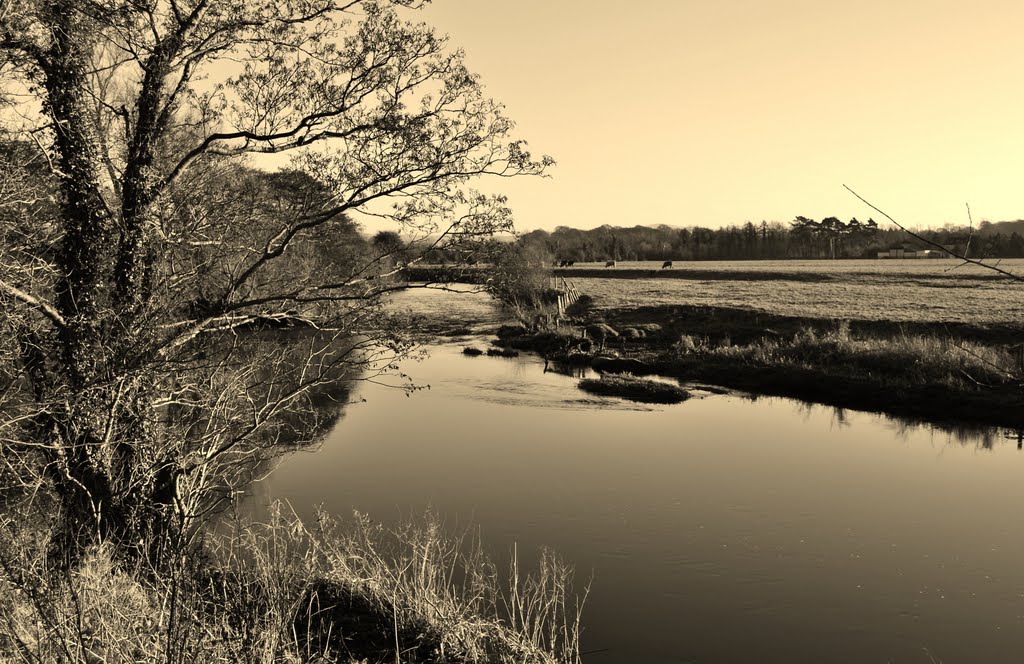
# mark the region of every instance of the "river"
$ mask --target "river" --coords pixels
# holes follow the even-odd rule
[[[867,413],[840,411],[790,400],[704,393],[679,405],[653,407],[583,394],[572,377],[544,371],[543,361],[530,355],[515,359],[463,356],[461,348],[482,338],[431,341],[428,358],[401,367],[422,389],[410,395],[381,383],[359,383],[342,418],[320,447],[283,458],[271,476],[254,488],[253,501],[287,500],[300,515],[310,517],[316,505],[343,516],[356,509],[388,524],[432,508],[450,524],[477,525],[487,546],[498,558],[515,544],[522,551],[549,545],[576,566],[578,580],[594,579],[583,619],[585,662],[787,662],[1020,662],[1024,653],[1024,529],[1017,502],[1024,497],[1024,452],[998,431],[944,431]],[[414,296],[428,310],[451,310],[447,293]]]

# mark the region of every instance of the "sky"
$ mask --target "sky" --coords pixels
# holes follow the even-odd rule
[[[520,230],[670,224],[714,227],[763,220],[788,222],[796,216],[883,219],[842,187],[847,185],[903,223],[922,228],[967,223],[967,203],[975,221],[1024,218],[1024,50],[1020,46],[1024,3],[1016,1],[878,0],[637,0],[435,0],[412,18],[428,22],[466,51],[468,66],[480,75],[489,95],[503,102],[533,152],[551,154],[558,162],[550,177],[500,181],[500,190],[508,194]]]

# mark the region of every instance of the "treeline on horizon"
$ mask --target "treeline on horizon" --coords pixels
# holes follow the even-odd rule
[[[798,215],[790,224],[774,221],[751,222],[715,229],[698,226],[680,228],[665,225],[653,226],[615,227],[608,224],[588,231],[560,225],[552,232],[538,230],[523,234],[519,240],[521,244],[550,255],[553,260],[586,262],[616,260],[626,261],[693,260],[741,260],[874,258],[894,247],[913,249],[935,249],[896,228],[881,228],[872,220],[843,222],[833,216],[819,221]],[[973,232],[968,226],[948,226],[914,232],[956,254],[977,258],[1024,258],[1024,220],[1001,222],[982,222]],[[431,258],[441,262],[455,258],[439,255]]]

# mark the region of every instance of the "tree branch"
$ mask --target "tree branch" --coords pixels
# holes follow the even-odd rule
[[[844,183],[843,187],[860,200],[874,210],[882,215],[892,223],[912,237],[968,264],[976,265],[995,272],[1019,282],[1024,282],[1024,277],[1000,268],[996,265],[988,264],[980,260],[970,258],[965,255],[961,255],[909,229],[895,220],[887,213],[868,201]]]
[[[4,292],[25,304],[37,310],[54,323],[57,327],[62,328],[66,327],[66,322],[62,315],[52,306],[16,287],[0,279],[0,291]]]

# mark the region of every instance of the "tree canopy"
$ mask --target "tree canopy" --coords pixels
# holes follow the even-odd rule
[[[498,103],[488,98],[449,40],[406,15],[420,3],[410,0],[97,0],[11,0],[0,10],[0,121],[7,155],[0,173],[0,305],[4,310],[0,430],[7,473],[51,489],[65,524],[74,524],[70,551],[98,538],[132,544],[152,529],[181,535],[202,515],[214,480],[253,467],[311,391],[346,368],[363,366],[372,345],[345,336],[354,329],[379,331],[371,348],[400,352],[403,344],[378,321],[377,297],[397,287],[387,276],[395,268],[356,235],[352,214],[368,213],[400,227],[412,248],[465,246],[512,226],[505,199],[466,188],[478,176],[541,175],[553,160],[532,156]],[[294,320],[321,332],[316,341],[252,345],[235,333]]]

